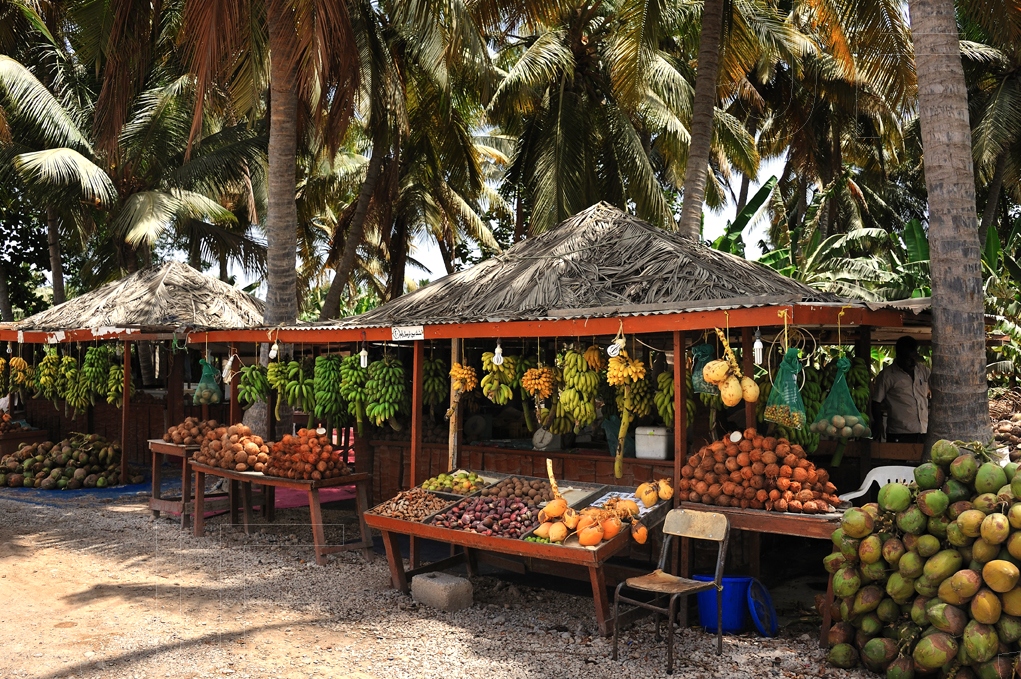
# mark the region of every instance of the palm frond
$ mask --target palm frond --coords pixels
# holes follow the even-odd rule
[[[117,201],[118,191],[106,172],[76,150],[68,148],[55,148],[39,151],[22,153],[15,157],[14,165],[28,184],[56,187],[73,187],[83,199],[99,205],[111,205]]]

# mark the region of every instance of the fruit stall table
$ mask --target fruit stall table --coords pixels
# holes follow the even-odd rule
[[[252,505],[251,484],[258,484],[271,491],[275,487],[287,488],[304,491],[308,493],[311,524],[317,565],[325,565],[328,554],[362,548],[366,560],[372,559],[372,538],[364,518],[368,506],[367,493],[372,477],[367,473],[358,473],[321,480],[293,479],[266,475],[260,472],[241,472],[190,462],[195,475],[195,510],[194,535],[200,537],[204,534],[205,488],[205,475],[211,475],[228,479],[241,485],[241,493],[244,511],[244,527],[247,534],[252,523],[251,510]],[[319,492],[319,488],[356,485],[356,510],[359,518],[360,540],[340,545],[326,546]]]
[[[198,445],[185,446],[180,444],[168,443],[160,439],[150,439],[147,444],[151,452],[151,469],[152,483],[149,507],[154,517],[159,517],[161,511],[180,513],[182,530],[191,527],[191,518],[194,513],[192,486],[191,454],[199,449]],[[165,456],[180,458],[182,473],[182,491],[180,497],[168,498],[162,497],[162,464]],[[210,510],[230,509],[236,523],[238,496],[234,492],[207,495],[205,509]],[[253,494],[252,502],[261,505],[263,515],[269,517],[273,507],[273,493],[271,488],[264,487],[259,491]]]
[[[760,564],[759,534],[764,533],[829,540],[832,534],[840,525],[842,513],[806,514],[726,507],[681,501],[680,508],[698,511],[712,511],[726,516],[732,530],[747,531],[752,538],[750,547],[752,576],[758,577]],[[827,636],[831,621],[830,613],[833,600],[833,576],[829,575],[826,598],[822,613],[822,624],[820,634],[821,647],[827,647]],[[690,539],[681,538],[681,575],[688,578],[691,574],[693,552]]]
[[[18,430],[10,431],[0,435],[0,456],[11,454],[15,452],[24,444],[40,443],[48,440],[49,436],[48,431],[41,429],[22,429]]]
[[[612,599],[606,588],[615,586],[613,579],[607,577],[607,563],[610,558],[627,551],[632,541],[629,531],[625,529],[613,538],[592,548],[545,543],[530,542],[523,539],[498,536],[488,536],[473,532],[448,528],[365,512],[364,519],[367,526],[381,531],[390,570],[392,587],[406,593],[410,592],[410,580],[415,575],[441,570],[465,562],[471,573],[475,571],[479,553],[516,557],[512,560],[495,556],[490,558],[495,564],[520,571],[523,562],[523,569],[566,577],[579,578],[572,570],[584,569],[592,587],[597,622],[600,633],[605,636],[613,634]],[[464,551],[446,559],[409,570],[405,569],[398,541],[398,535],[407,535],[413,538],[426,539],[461,547]],[[672,503],[662,500],[651,512],[642,517],[642,522],[648,527],[654,526],[664,519]],[[634,492],[632,487],[606,486],[605,491]],[[563,480],[562,485],[571,484],[570,480]],[[452,504],[442,511],[446,511],[457,502],[452,500]]]

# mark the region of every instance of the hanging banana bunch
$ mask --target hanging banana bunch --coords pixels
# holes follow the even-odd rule
[[[595,398],[599,391],[600,375],[598,371],[593,369],[584,355],[573,350],[567,350],[563,358],[563,372],[565,388],[560,394],[560,401],[573,419],[574,423],[573,430],[577,433],[584,427],[592,424],[596,418]]]
[[[95,405],[95,395],[106,396],[107,392],[110,365],[109,350],[106,346],[94,346],[88,348],[80,370],[80,379],[84,381],[85,385],[89,392],[90,404]]]
[[[306,413],[313,413],[315,405],[314,382],[314,370],[308,362],[292,360],[287,365],[287,381],[285,387],[285,394],[288,406]]]
[[[536,420],[536,414],[533,409],[529,404],[528,399],[529,394],[523,385],[523,378],[526,373],[537,366],[537,359],[533,357],[523,356],[517,361],[514,385],[518,390],[522,405],[522,410],[527,429],[530,433],[534,433],[538,429],[538,424]]]
[[[626,436],[635,413],[635,400],[632,392],[635,384],[640,381],[644,381],[646,372],[643,361],[630,359],[626,350],[621,349],[617,356],[610,358],[607,369],[607,382],[611,385],[617,387],[618,396],[617,401],[621,422],[618,434],[618,443],[615,460],[614,471],[616,478],[621,478],[623,474],[623,458]]]
[[[603,351],[598,345],[591,345],[584,351],[584,358],[590,369],[598,373],[606,369],[607,365]]]
[[[68,376],[69,384],[65,400],[65,415],[70,418],[76,418],[80,414],[85,412],[92,403],[92,384],[85,376],[83,370],[75,367],[73,377]]]
[[[105,391],[107,404],[108,403],[118,408],[122,407],[124,399],[124,371],[123,366],[117,363],[112,363],[109,368]],[[133,397],[135,393],[135,386],[132,379],[130,383],[130,393]]]
[[[9,371],[8,386],[10,392],[19,391],[26,389],[32,385],[32,370],[24,359],[18,356],[14,356],[10,358],[8,365]]]
[[[365,384],[365,390],[368,403],[366,413],[376,426],[382,426],[384,422],[398,412],[404,397],[405,387],[405,375],[403,366],[398,359],[387,356],[382,359],[374,362],[368,366],[368,379]]]
[[[60,363],[56,381],[56,391],[59,398],[66,400],[68,392],[72,384],[77,380],[78,364],[74,357],[66,355],[60,359]]]
[[[10,390],[10,386],[8,364],[6,360],[0,357],[0,395],[7,395]]]
[[[360,356],[352,355],[344,358],[340,365],[340,390],[342,398],[347,402],[348,412],[355,417],[358,436],[363,434],[363,424],[365,419],[367,398],[365,386],[368,379],[368,372],[366,368],[362,368],[360,362]]]
[[[672,427],[674,422],[674,400],[675,392],[673,376],[670,372],[661,372],[657,379],[657,390],[654,399],[657,411],[667,427]],[[696,403],[692,398],[691,375],[688,371],[685,405],[687,413],[687,423],[691,423],[695,416]]]
[[[280,410],[280,406],[281,402],[286,400],[286,389],[288,382],[288,365],[281,361],[276,361],[270,363],[267,367],[267,380],[269,384],[277,393],[275,412],[275,416],[278,421],[281,419]]]
[[[447,378],[448,371],[445,361],[441,358],[434,358],[425,360],[423,368],[424,379],[423,390],[423,399],[425,404],[431,406],[439,405],[448,401],[450,388]]]
[[[459,403],[464,395],[470,395],[478,385],[477,376],[475,370],[472,366],[455,362],[451,367],[449,374],[451,381],[451,389],[453,393],[452,404],[445,413],[445,419],[448,420],[452,417]],[[474,401],[470,397],[467,402],[470,409]]]
[[[506,405],[513,397],[512,385],[516,378],[516,366],[517,358],[513,356],[503,356],[503,364],[497,365],[492,361],[496,354],[492,352],[486,352],[482,354],[483,370],[488,373],[481,380],[482,391],[485,396],[498,405]]]
[[[256,403],[268,399],[271,387],[268,377],[268,369],[256,363],[252,365],[242,367],[239,372],[238,393],[238,401],[243,409],[248,409]]]
[[[346,413],[346,405],[341,394],[341,367],[342,357],[336,354],[318,356],[315,361],[314,377],[315,409],[315,416],[320,420],[337,420]]]

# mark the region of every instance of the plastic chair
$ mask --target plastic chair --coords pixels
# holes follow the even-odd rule
[[[618,658],[619,608],[620,601],[653,611],[656,631],[656,640],[661,641],[659,618],[661,614],[667,617],[667,674],[673,674],[673,650],[674,628],[679,608],[678,600],[689,595],[715,588],[717,592],[717,655],[722,655],[722,586],[723,572],[729,536],[729,522],[725,516],[717,513],[680,509],[674,509],[668,513],[663,526],[664,539],[658,568],[650,574],[628,579],[618,585],[615,591],[612,659]],[[670,552],[670,542],[674,536],[718,542],[718,554],[714,582],[703,582],[672,575],[664,572],[666,561]],[[621,592],[625,586],[632,589],[653,593],[656,597],[653,602],[640,601],[623,596]],[[669,603],[667,608],[654,605],[661,595],[669,595]]]
[[[841,501],[849,501],[866,494],[874,482],[878,482],[881,487],[888,483],[897,482],[906,484],[914,481],[914,466],[892,465],[874,468],[868,473],[859,489],[839,496]]]

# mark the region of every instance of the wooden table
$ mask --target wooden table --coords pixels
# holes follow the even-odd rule
[[[839,527],[842,514],[838,513],[816,514],[803,514],[716,506],[697,503],[681,502],[681,508],[699,511],[710,511],[725,515],[730,523],[731,529],[747,531],[753,536],[751,547],[752,561],[752,574],[757,577],[759,569],[759,534],[765,533],[830,540],[833,531]],[[823,619],[820,635],[820,643],[822,647],[827,647],[827,637],[831,622],[830,612],[833,601],[833,578],[830,574],[827,589],[826,599],[822,615]],[[693,552],[690,539],[681,539],[681,574],[686,577],[691,576]]]
[[[159,517],[161,511],[179,513],[181,517],[181,528],[186,529],[190,527],[194,509],[191,485],[192,481],[191,454],[200,447],[198,445],[188,446],[166,442],[160,439],[149,439],[148,444],[151,454],[151,467],[152,485],[149,506],[154,517]],[[162,464],[164,455],[179,458],[182,471],[182,492],[180,497],[162,498]],[[219,493],[206,497],[206,509],[230,509],[236,513],[237,499],[232,493]],[[272,502],[272,498],[267,498],[264,491],[259,498],[264,507]]]
[[[0,456],[11,454],[17,451],[23,443],[30,444],[43,442],[49,440],[49,435],[47,431],[42,429],[19,429],[0,434]]]
[[[606,563],[610,558],[627,549],[632,538],[627,527],[611,540],[602,543],[594,550],[578,547],[567,547],[555,544],[529,542],[519,539],[491,536],[377,515],[370,512],[365,514],[365,522],[371,527],[381,531],[391,574],[392,586],[405,593],[409,592],[409,582],[414,575],[445,569],[461,562],[467,562],[470,572],[475,570],[476,552],[487,552],[552,563],[555,567],[544,572],[570,577],[570,573],[556,566],[574,566],[586,569],[592,588],[597,622],[601,634],[608,636],[612,634],[613,621],[611,608],[612,600],[607,591],[609,584],[606,573]],[[399,534],[446,543],[463,547],[463,553],[411,570],[405,570],[397,539]],[[649,529],[664,518],[669,508],[669,502],[662,502],[653,512],[642,518]],[[561,481],[562,485],[569,485],[571,481]]]
[[[204,532],[205,474],[221,477],[241,484],[245,532],[249,533],[251,522],[251,483],[259,484],[270,489],[280,487],[305,491],[308,495],[311,523],[317,564],[325,566],[327,554],[362,548],[366,560],[372,559],[372,538],[364,518],[368,508],[367,491],[372,478],[367,472],[320,480],[300,480],[266,475],[260,472],[241,472],[208,466],[193,462],[191,466],[195,473],[195,513],[194,534],[201,537]],[[319,494],[319,488],[335,487],[356,485],[356,508],[359,519],[361,541],[331,546],[326,545]]]

